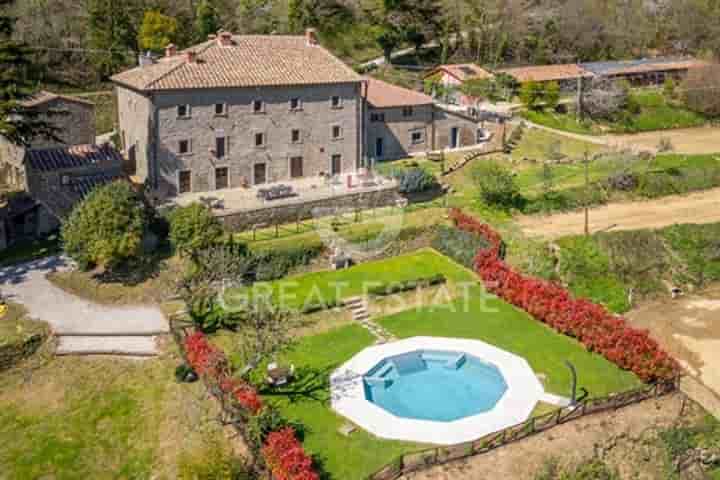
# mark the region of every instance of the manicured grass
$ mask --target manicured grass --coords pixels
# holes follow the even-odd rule
[[[278,406],[287,418],[301,422],[305,427],[303,445],[316,458],[331,480],[364,480],[367,476],[391,461],[404,452],[420,449],[422,445],[379,439],[360,429],[346,437],[337,430],[348,421],[333,412],[330,406],[329,389],[329,374],[359,351],[373,344],[374,338],[364,329],[357,325],[349,325],[321,334],[304,338],[283,359],[292,363],[298,368],[297,380],[285,389],[273,394],[266,394],[264,398]]]
[[[277,281],[256,283],[252,287],[229,291],[226,295],[226,300],[231,303],[233,297],[242,298],[250,294],[261,294],[271,292],[274,299],[287,308],[300,309],[305,305],[363,294],[366,288],[428,277],[437,274],[444,274],[449,281],[474,281],[474,274],[460,267],[449,259],[431,249],[422,249],[414,253],[360,264],[347,269],[317,272],[289,277]]]
[[[53,234],[47,238],[36,240],[23,240],[11,246],[0,253],[0,266],[4,266],[31,261],[32,260],[59,253],[61,249],[59,235]]]
[[[70,357],[57,357],[43,364],[32,364],[32,376],[24,367],[4,373],[0,381],[0,478],[19,479],[51,478],[61,480],[108,478],[143,479],[154,478],[180,478],[178,467],[186,454],[201,449],[210,440],[226,443],[220,427],[214,420],[217,414],[216,405],[205,398],[203,384],[176,384],[173,373],[179,357],[167,354],[160,358],[145,361]]]
[[[570,338],[557,333],[523,312],[484,292],[481,287],[473,287],[467,302],[461,298],[443,306],[432,306],[421,309],[408,311],[383,318],[377,321],[391,332],[401,338],[417,336],[437,336],[479,339],[524,357],[536,373],[544,375],[544,383],[547,390],[553,393],[568,396],[571,388],[571,374],[564,363],[567,359],[577,368],[580,386],[587,388],[592,396],[600,396],[637,387],[641,383],[632,373],[623,371],[602,357],[588,352],[581,344]]]
[[[537,129],[525,129],[522,139],[514,150],[511,155],[512,159],[519,161],[526,159],[534,159],[538,161],[543,161],[547,159],[551,146],[559,153],[570,159],[581,159],[586,152],[592,155],[604,149],[602,145],[587,142],[558,135],[553,133]]]

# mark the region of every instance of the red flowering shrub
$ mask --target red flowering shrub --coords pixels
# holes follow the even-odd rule
[[[244,409],[252,415],[257,415],[263,407],[263,401],[255,389],[238,378],[234,378],[229,375],[228,362],[222,351],[210,343],[205,335],[198,331],[185,338],[185,349],[188,364],[199,374],[215,383],[223,395],[229,395]],[[275,480],[319,480],[319,475],[313,470],[312,460],[304,451],[302,445],[295,436],[295,432],[290,426],[269,434],[261,451]]]
[[[212,379],[218,381],[226,376],[227,368],[227,361],[223,353],[216,347],[209,342],[203,333],[198,331],[185,338],[185,347],[188,363],[198,374]]]
[[[452,210],[450,216],[457,228],[485,236],[492,247],[478,251],[474,262],[476,271],[489,291],[515,306],[522,309],[538,320],[547,324],[559,332],[577,339],[590,351],[599,353],[621,368],[632,371],[645,382],[675,378],[679,371],[679,364],[658,345],[646,332],[629,327],[625,320],[610,313],[602,306],[585,299],[575,299],[559,285],[519,273],[499,258],[502,242],[501,236],[490,227],[457,210]]]
[[[278,431],[268,434],[265,444],[262,450],[262,454],[275,480],[319,480],[318,474],[313,470],[311,457],[306,454],[292,427],[287,427]]]

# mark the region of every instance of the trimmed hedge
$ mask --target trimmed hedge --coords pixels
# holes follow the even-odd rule
[[[394,282],[368,289],[368,295],[373,296],[385,296],[412,290],[419,288],[427,288],[427,287],[446,283],[447,279],[443,274],[436,274],[431,276],[400,282]]]
[[[632,371],[645,382],[651,382],[675,378],[680,372],[679,364],[652,339],[647,332],[630,327],[623,318],[613,315],[604,308],[585,299],[575,299],[562,286],[519,273],[501,259],[500,254],[502,242],[500,235],[490,227],[454,208],[449,216],[458,228],[485,236],[491,246],[478,251],[475,261],[475,270],[482,279],[487,289],[509,303],[525,311],[538,320],[547,324],[559,332],[577,339],[590,351],[600,354],[623,369]]]
[[[474,259],[477,251],[488,247],[489,245],[485,238],[459,229],[442,225],[437,227],[437,231],[432,241],[432,247],[443,254],[468,268],[472,268]]]

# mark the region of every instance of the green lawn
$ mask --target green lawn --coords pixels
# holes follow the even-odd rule
[[[250,287],[226,292],[226,300],[231,304],[233,298],[243,298],[250,294],[271,292],[274,299],[280,301],[283,306],[292,309],[300,309],[305,305],[322,301],[345,298],[363,294],[366,288],[428,277],[437,274],[444,274],[449,281],[474,281],[474,274],[460,267],[449,259],[431,249],[423,249],[412,253],[382,260],[363,263],[347,269],[316,272],[294,276],[271,282],[259,282]]]
[[[175,354],[166,354],[161,357],[142,361],[103,358],[59,357],[43,360],[33,357],[27,368],[3,372],[0,379],[0,478],[23,480],[43,478],[60,480],[91,479],[111,479],[190,478],[179,473],[182,463],[196,453],[205,453],[205,444],[217,442],[229,451],[229,446],[216,419],[217,405],[205,398],[203,383],[177,384],[172,373],[180,358]]]
[[[525,357],[536,372],[543,375],[547,391],[563,395],[569,395],[570,375],[564,361],[569,360],[578,368],[580,384],[597,396],[637,387],[641,383],[630,373],[622,371],[601,357],[587,352],[580,344],[551,330],[522,312],[492,296],[483,302],[482,287],[475,284],[469,288],[470,296],[465,310],[463,298],[447,303],[410,310],[378,319],[379,323],[399,337],[422,335],[480,339]],[[374,338],[359,325],[352,324],[302,338],[281,358],[282,362],[295,364],[297,371],[296,381],[278,390],[261,392],[266,400],[279,407],[287,418],[301,423],[304,427],[304,445],[317,459],[330,480],[361,480],[402,453],[421,449],[422,445],[378,439],[359,429],[346,438],[337,431],[347,421],[331,411],[329,395],[329,374],[362,349],[373,344]],[[424,250],[417,253],[371,263],[340,272],[324,272],[297,277],[305,290],[310,282],[323,285],[340,278],[353,284],[369,278],[399,280],[417,275],[440,272],[457,281],[475,279],[474,274],[447,258],[431,250]],[[540,407],[537,412],[544,412],[547,407]]]
[[[596,122],[589,120],[580,122],[574,113],[563,114],[550,111],[526,111],[522,113],[523,117],[532,122],[556,129],[583,134],[598,134],[606,132],[621,133],[633,133],[664,130],[678,128],[690,128],[704,125],[707,121],[703,116],[687,109],[676,101],[668,101],[661,91],[656,90],[632,91],[631,96],[638,105],[640,109],[639,113],[633,114],[624,122]]]
[[[462,298],[449,304],[404,312],[380,319],[379,323],[400,338],[416,336],[440,336],[479,339],[524,357],[530,364],[534,371],[545,376],[545,387],[550,392],[566,396],[570,393],[571,376],[563,361],[570,360],[577,368],[580,386],[585,386],[593,397],[637,387],[641,383],[632,373],[623,371],[599,355],[589,353],[581,344],[552,330],[523,312],[492,296],[483,293],[482,287],[473,287],[466,309]]]

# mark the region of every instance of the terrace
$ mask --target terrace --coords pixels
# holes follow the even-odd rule
[[[321,203],[325,201],[362,194],[370,194],[394,191],[397,187],[397,183],[392,179],[379,175],[374,172],[365,172],[361,170],[357,172],[330,177],[316,176],[238,188],[223,189],[206,192],[196,192],[184,194],[170,200],[173,204],[184,206],[196,202],[207,203],[220,216],[263,210],[269,208],[295,206],[311,203]],[[281,195],[277,198],[271,199],[263,198],[260,194],[262,190],[270,190],[288,186],[291,193],[288,195]]]

